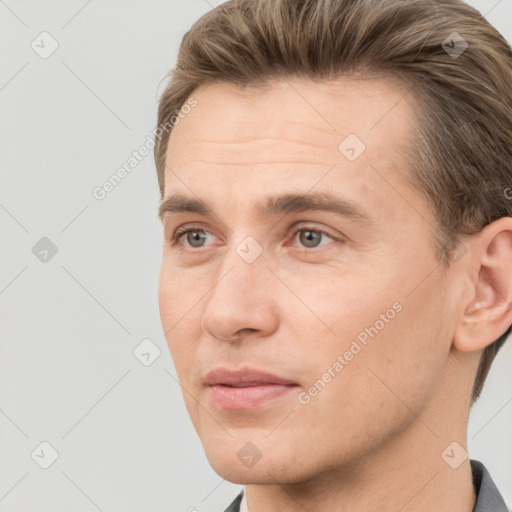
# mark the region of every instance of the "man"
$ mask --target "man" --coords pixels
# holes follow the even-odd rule
[[[162,129],[155,150],[165,237],[159,291],[161,319],[189,413],[213,469],[224,478],[246,486],[226,511],[414,511],[507,512],[507,506],[484,466],[467,454],[467,423],[470,409],[479,395],[493,359],[509,334],[512,318],[512,51],[504,39],[472,8],[457,0],[237,0],[224,3],[203,16],[183,38],[176,67],[159,104],[158,123],[163,128],[173,118],[172,130]]]

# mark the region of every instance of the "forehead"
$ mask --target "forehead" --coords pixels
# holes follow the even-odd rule
[[[192,159],[231,164],[246,164],[269,162],[289,161],[290,153],[299,159],[311,160],[320,163],[331,162],[339,158],[339,144],[350,134],[356,134],[374,156],[380,152],[382,158],[402,154],[414,116],[409,90],[399,80],[383,79],[342,78],[329,81],[314,81],[296,78],[285,78],[268,83],[265,87],[241,87],[225,82],[215,82],[197,89],[190,95],[197,100],[197,106],[174,127],[169,140],[167,160],[168,167],[184,164]]]
[[[389,174],[406,173],[405,151],[414,118],[414,105],[409,89],[398,80],[349,78],[321,82],[295,78],[272,81],[264,88],[247,87],[243,88],[224,82],[215,82],[197,89],[191,95],[198,103],[173,129],[168,146],[165,175],[165,197],[174,192],[197,194],[204,200],[209,196],[222,195],[230,200],[242,192],[256,196],[262,185],[275,188],[276,194],[294,188],[298,191],[321,180],[321,187],[338,191],[345,189],[360,196],[376,194],[375,187],[388,188],[396,177]],[[356,159],[349,159],[343,148],[349,144],[358,154]],[[337,171],[327,173],[334,165]]]

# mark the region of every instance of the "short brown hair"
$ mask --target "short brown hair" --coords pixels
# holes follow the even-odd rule
[[[242,87],[268,85],[271,80],[286,76],[297,76],[317,80],[333,80],[339,77],[360,74],[370,77],[379,75],[398,78],[411,90],[419,108],[418,125],[412,128],[410,151],[405,156],[410,168],[408,179],[427,196],[438,223],[432,233],[433,246],[440,264],[446,269],[461,250],[464,237],[478,233],[487,225],[502,217],[512,217],[512,199],[506,192],[512,184],[512,50],[506,41],[477,10],[458,0],[242,0],[230,0],[213,9],[199,19],[183,37],[176,65],[169,73],[170,79],[161,97],[158,112],[158,126],[164,125],[183,105],[195,88],[216,81],[226,81]],[[478,399],[493,360],[510,332],[510,328],[483,351],[472,392],[471,405]],[[170,131],[156,141],[154,152],[161,196],[164,192],[164,170]]]

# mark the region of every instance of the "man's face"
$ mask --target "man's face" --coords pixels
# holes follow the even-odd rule
[[[221,82],[193,92],[198,105],[176,126],[170,138],[165,180],[165,198],[179,194],[202,203],[214,213],[183,211],[164,214],[164,244],[159,293],[161,319],[189,413],[213,469],[231,481],[242,483],[298,482],[358,460],[388,445],[411,429],[436,393],[450,352],[455,304],[449,274],[442,274],[428,237],[435,220],[425,197],[406,182],[403,155],[412,126],[414,106],[397,83],[378,80],[354,81],[342,80],[323,84],[297,79],[273,82],[270,90],[239,89]],[[295,385],[272,385],[272,379],[257,379],[236,390],[225,383],[209,387],[205,382],[206,373],[220,368],[233,371],[252,369],[271,373]],[[339,212],[299,208],[301,201],[274,201],[272,211],[263,211],[268,199],[292,194],[302,198],[324,193],[346,203]],[[172,241],[177,228],[193,230]]]

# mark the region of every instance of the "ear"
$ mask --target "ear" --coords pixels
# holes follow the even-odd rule
[[[483,349],[498,339],[509,327],[512,323],[512,217],[503,217],[485,227],[475,238],[474,243],[471,243],[470,256],[466,261],[470,265],[469,272],[473,273],[471,289],[472,300],[464,305],[464,311],[454,334],[453,346],[460,351],[467,352]]]

